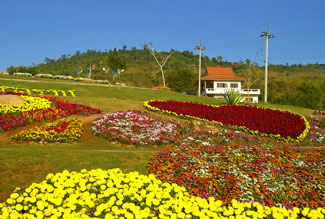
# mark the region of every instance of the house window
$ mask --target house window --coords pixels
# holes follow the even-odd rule
[[[227,84],[225,83],[217,83],[217,88],[227,88]]]
[[[247,102],[252,103],[253,102],[253,98],[251,96],[250,98],[246,97],[245,100]]]
[[[238,83],[231,83],[230,86],[230,88],[238,88]]]

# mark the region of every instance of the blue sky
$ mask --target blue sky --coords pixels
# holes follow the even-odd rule
[[[43,62],[45,57],[58,59],[62,54],[74,54],[76,50],[83,52],[89,49],[95,49],[103,51],[107,49],[120,48],[125,44],[129,50],[132,46],[140,48],[143,43],[152,41],[158,51],[168,51],[172,48],[179,50],[189,50],[198,54],[194,47],[199,44],[200,38],[207,49],[203,54],[211,57],[222,56],[225,60],[234,61],[249,59],[254,60],[263,65],[265,54],[265,38],[259,36],[261,32],[266,30],[266,23],[270,25],[270,33],[276,36],[269,41],[269,63],[277,64],[321,63],[325,63],[325,0],[274,0],[270,1],[258,0],[203,0],[199,1],[189,0],[73,0],[0,0],[0,71],[4,70],[11,65],[29,65],[36,63]]]

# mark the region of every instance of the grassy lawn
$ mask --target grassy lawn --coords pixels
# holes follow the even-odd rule
[[[27,186],[34,182],[39,182],[43,180],[48,173],[52,173],[59,172],[65,169],[78,171],[84,168],[89,169],[100,168],[105,169],[116,168],[120,168],[126,171],[138,171],[142,173],[147,173],[147,165],[150,158],[154,153],[162,148],[135,148],[131,146],[127,147],[119,144],[110,143],[101,138],[93,136],[85,139],[80,144],[18,144],[0,145],[0,202],[5,201],[15,187]],[[83,86],[72,83],[68,84],[49,83],[51,80],[38,80],[44,83],[38,83],[25,81],[7,80],[1,80],[4,77],[0,77],[0,82],[0,86],[13,86],[25,88],[67,90],[75,90],[76,97],[64,97],[71,102],[81,104],[101,109],[103,113],[110,112],[135,109],[144,110],[143,106],[143,102],[147,100],[158,99],[164,100],[171,99],[181,101],[190,101],[218,105],[223,104],[223,101],[218,101],[212,98],[191,96],[174,92],[146,89],[141,89],[122,87],[100,86]],[[275,105],[273,104],[259,104],[257,106],[281,109],[304,114],[310,114],[314,110],[297,107]],[[123,152],[104,152],[99,150],[123,150]],[[135,152],[134,150],[144,150]]]
[[[109,152],[85,150],[84,151],[85,145],[76,145],[62,144],[50,145],[25,144],[23,145],[16,145],[0,146],[0,202],[5,201],[6,199],[15,187],[21,187],[29,185],[33,183],[42,181],[48,173],[52,172],[53,173],[60,172],[66,169],[71,170],[79,171],[82,169],[95,169],[100,168],[105,169],[120,168],[127,172],[132,171],[138,171],[142,173],[147,173],[146,167],[151,155],[157,152],[134,152],[126,150],[123,152]],[[99,149],[99,147],[93,147],[89,145],[88,149]]]

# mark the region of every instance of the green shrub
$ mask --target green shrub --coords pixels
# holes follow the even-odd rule
[[[223,95],[228,105],[238,104],[240,101],[244,99],[244,97],[238,92],[233,89],[229,89],[231,90],[227,90]]]

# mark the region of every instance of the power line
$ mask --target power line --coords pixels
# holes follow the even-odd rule
[[[253,64],[255,62],[257,57],[258,57],[258,55],[262,53],[263,49],[262,45],[263,39],[264,38],[262,38],[258,47],[258,49],[256,53],[255,57],[253,61]]]
[[[248,42],[253,41],[259,38],[257,37],[253,37],[242,41],[231,43],[226,44],[217,46],[213,46],[209,47],[211,46],[208,47],[212,49],[219,48],[227,48],[239,45],[244,44]]]
[[[325,53],[324,55],[310,56],[290,56],[276,57],[272,57],[272,60],[279,60],[294,59],[304,59],[304,60],[316,58],[325,58]],[[257,61],[263,61],[262,59],[258,59]]]

